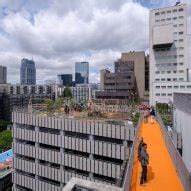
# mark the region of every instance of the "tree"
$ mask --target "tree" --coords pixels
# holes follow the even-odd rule
[[[0,152],[2,152],[2,151],[10,149],[12,144],[12,134],[10,130],[4,130],[6,131],[2,131],[0,134]]]
[[[64,98],[72,98],[72,93],[70,88],[68,87],[67,86],[64,90],[63,95]]]
[[[0,121],[0,132],[7,129],[7,125],[11,124],[7,121],[1,120]]]
[[[47,110],[48,112],[52,112],[54,109],[54,101],[50,99],[47,99],[44,101],[47,106]]]
[[[62,106],[63,102],[63,98],[57,98],[55,101],[54,106],[55,110],[59,110]]]

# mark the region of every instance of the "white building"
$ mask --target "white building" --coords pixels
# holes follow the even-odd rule
[[[95,98],[95,93],[98,89],[98,85],[96,84],[77,84],[76,87],[70,87],[72,94],[73,97],[76,102],[79,103],[87,102],[89,99],[94,98]],[[60,86],[59,88],[58,86],[58,96],[62,96],[65,88],[64,86]]]
[[[155,105],[156,102],[167,103],[173,100],[173,92],[191,92],[191,82],[188,81],[188,73],[189,66],[188,62],[189,54],[189,36],[187,30],[188,6],[185,4],[178,4],[174,6],[151,10],[150,15],[150,104]]]

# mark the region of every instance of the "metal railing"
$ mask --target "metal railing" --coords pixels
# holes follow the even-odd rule
[[[124,181],[122,186],[122,190],[125,191],[130,191],[131,187],[132,181],[133,172],[134,160],[137,154],[138,147],[139,141],[139,135],[141,124],[143,120],[143,115],[141,114],[138,122],[136,131],[135,136],[133,143],[133,145],[131,149],[129,160],[127,168],[125,175]]]
[[[159,123],[162,133],[164,139],[169,152],[172,159],[177,172],[181,181],[185,191],[191,191],[191,175],[185,165],[180,154],[176,148],[173,142],[173,141],[170,136],[167,129],[166,129],[161,117],[159,113],[157,113],[157,119]]]

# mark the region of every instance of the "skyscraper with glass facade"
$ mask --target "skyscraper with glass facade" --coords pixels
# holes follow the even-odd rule
[[[75,80],[76,84],[88,84],[89,82],[89,63],[87,62],[76,62],[75,65]]]
[[[29,60],[25,58],[24,57],[21,61],[20,74],[20,81],[21,85],[35,85],[36,83],[36,71],[35,62],[33,60]]]

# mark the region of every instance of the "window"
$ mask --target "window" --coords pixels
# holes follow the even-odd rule
[[[155,74],[159,74],[160,72],[159,71],[155,71]]]
[[[160,86],[156,86],[156,89],[160,89]]]
[[[179,19],[183,19],[185,17],[183,16],[179,16]]]
[[[165,74],[165,71],[161,71],[161,74]]]
[[[162,11],[161,14],[165,14],[165,11]]]
[[[160,79],[155,79],[155,81],[160,81]]]
[[[182,62],[178,64],[181,66],[183,66],[184,63]]]
[[[168,14],[171,13],[171,10],[168,10],[167,12]]]
[[[173,66],[177,66],[177,63],[173,63]]]
[[[157,93],[154,95],[159,96],[160,96],[160,93]]]
[[[183,55],[179,55],[180,58],[183,58],[185,56]]]
[[[177,81],[177,78],[173,78],[173,81]]]
[[[164,22],[165,20],[166,19],[161,19],[161,22]]]
[[[171,63],[168,63],[167,66],[171,66]]]
[[[179,11],[180,12],[184,11],[184,9],[182,8],[180,8]]]
[[[172,33],[175,34],[177,34],[177,32]]]
[[[179,78],[179,81],[183,81],[185,79],[183,78]]]
[[[191,89],[191,85],[188,85],[187,88]]]
[[[173,73],[177,73],[176,69],[175,71],[174,69]]]
[[[168,96],[172,96],[172,94],[168,94]]]
[[[183,33],[183,31],[179,32],[180,35],[184,34]]]
[[[155,22],[159,22],[159,20],[155,20]]]
[[[161,81],[165,81],[165,78],[162,78]]]
[[[179,70],[179,73],[184,73],[184,70]]]
[[[171,18],[167,18],[167,21],[171,21]]]
[[[172,86],[169,86],[166,88],[171,89],[172,89]]]
[[[172,71],[167,71],[168,74],[172,73],[170,72]]]
[[[183,39],[179,39],[179,42],[183,42]]]
[[[183,89],[186,87],[182,85],[181,84],[180,88]]]
[[[173,17],[173,20],[177,20],[177,17]]]
[[[162,93],[162,96],[166,96],[166,94],[164,93]]]
[[[177,9],[174,9],[173,12],[177,12]]]
[[[176,24],[174,25],[173,26],[173,27],[177,27],[177,24]]]
[[[174,86],[175,89],[178,89],[178,86]]]
[[[162,86],[162,89],[166,89],[166,86]]]
[[[179,47],[179,50],[183,50],[185,48],[183,47]]]
[[[158,12],[156,12],[155,15],[160,15],[160,13]]]
[[[171,81],[171,79],[169,78],[167,78],[167,81]]]
[[[184,24],[179,24],[179,28],[180,27],[184,26]]]

